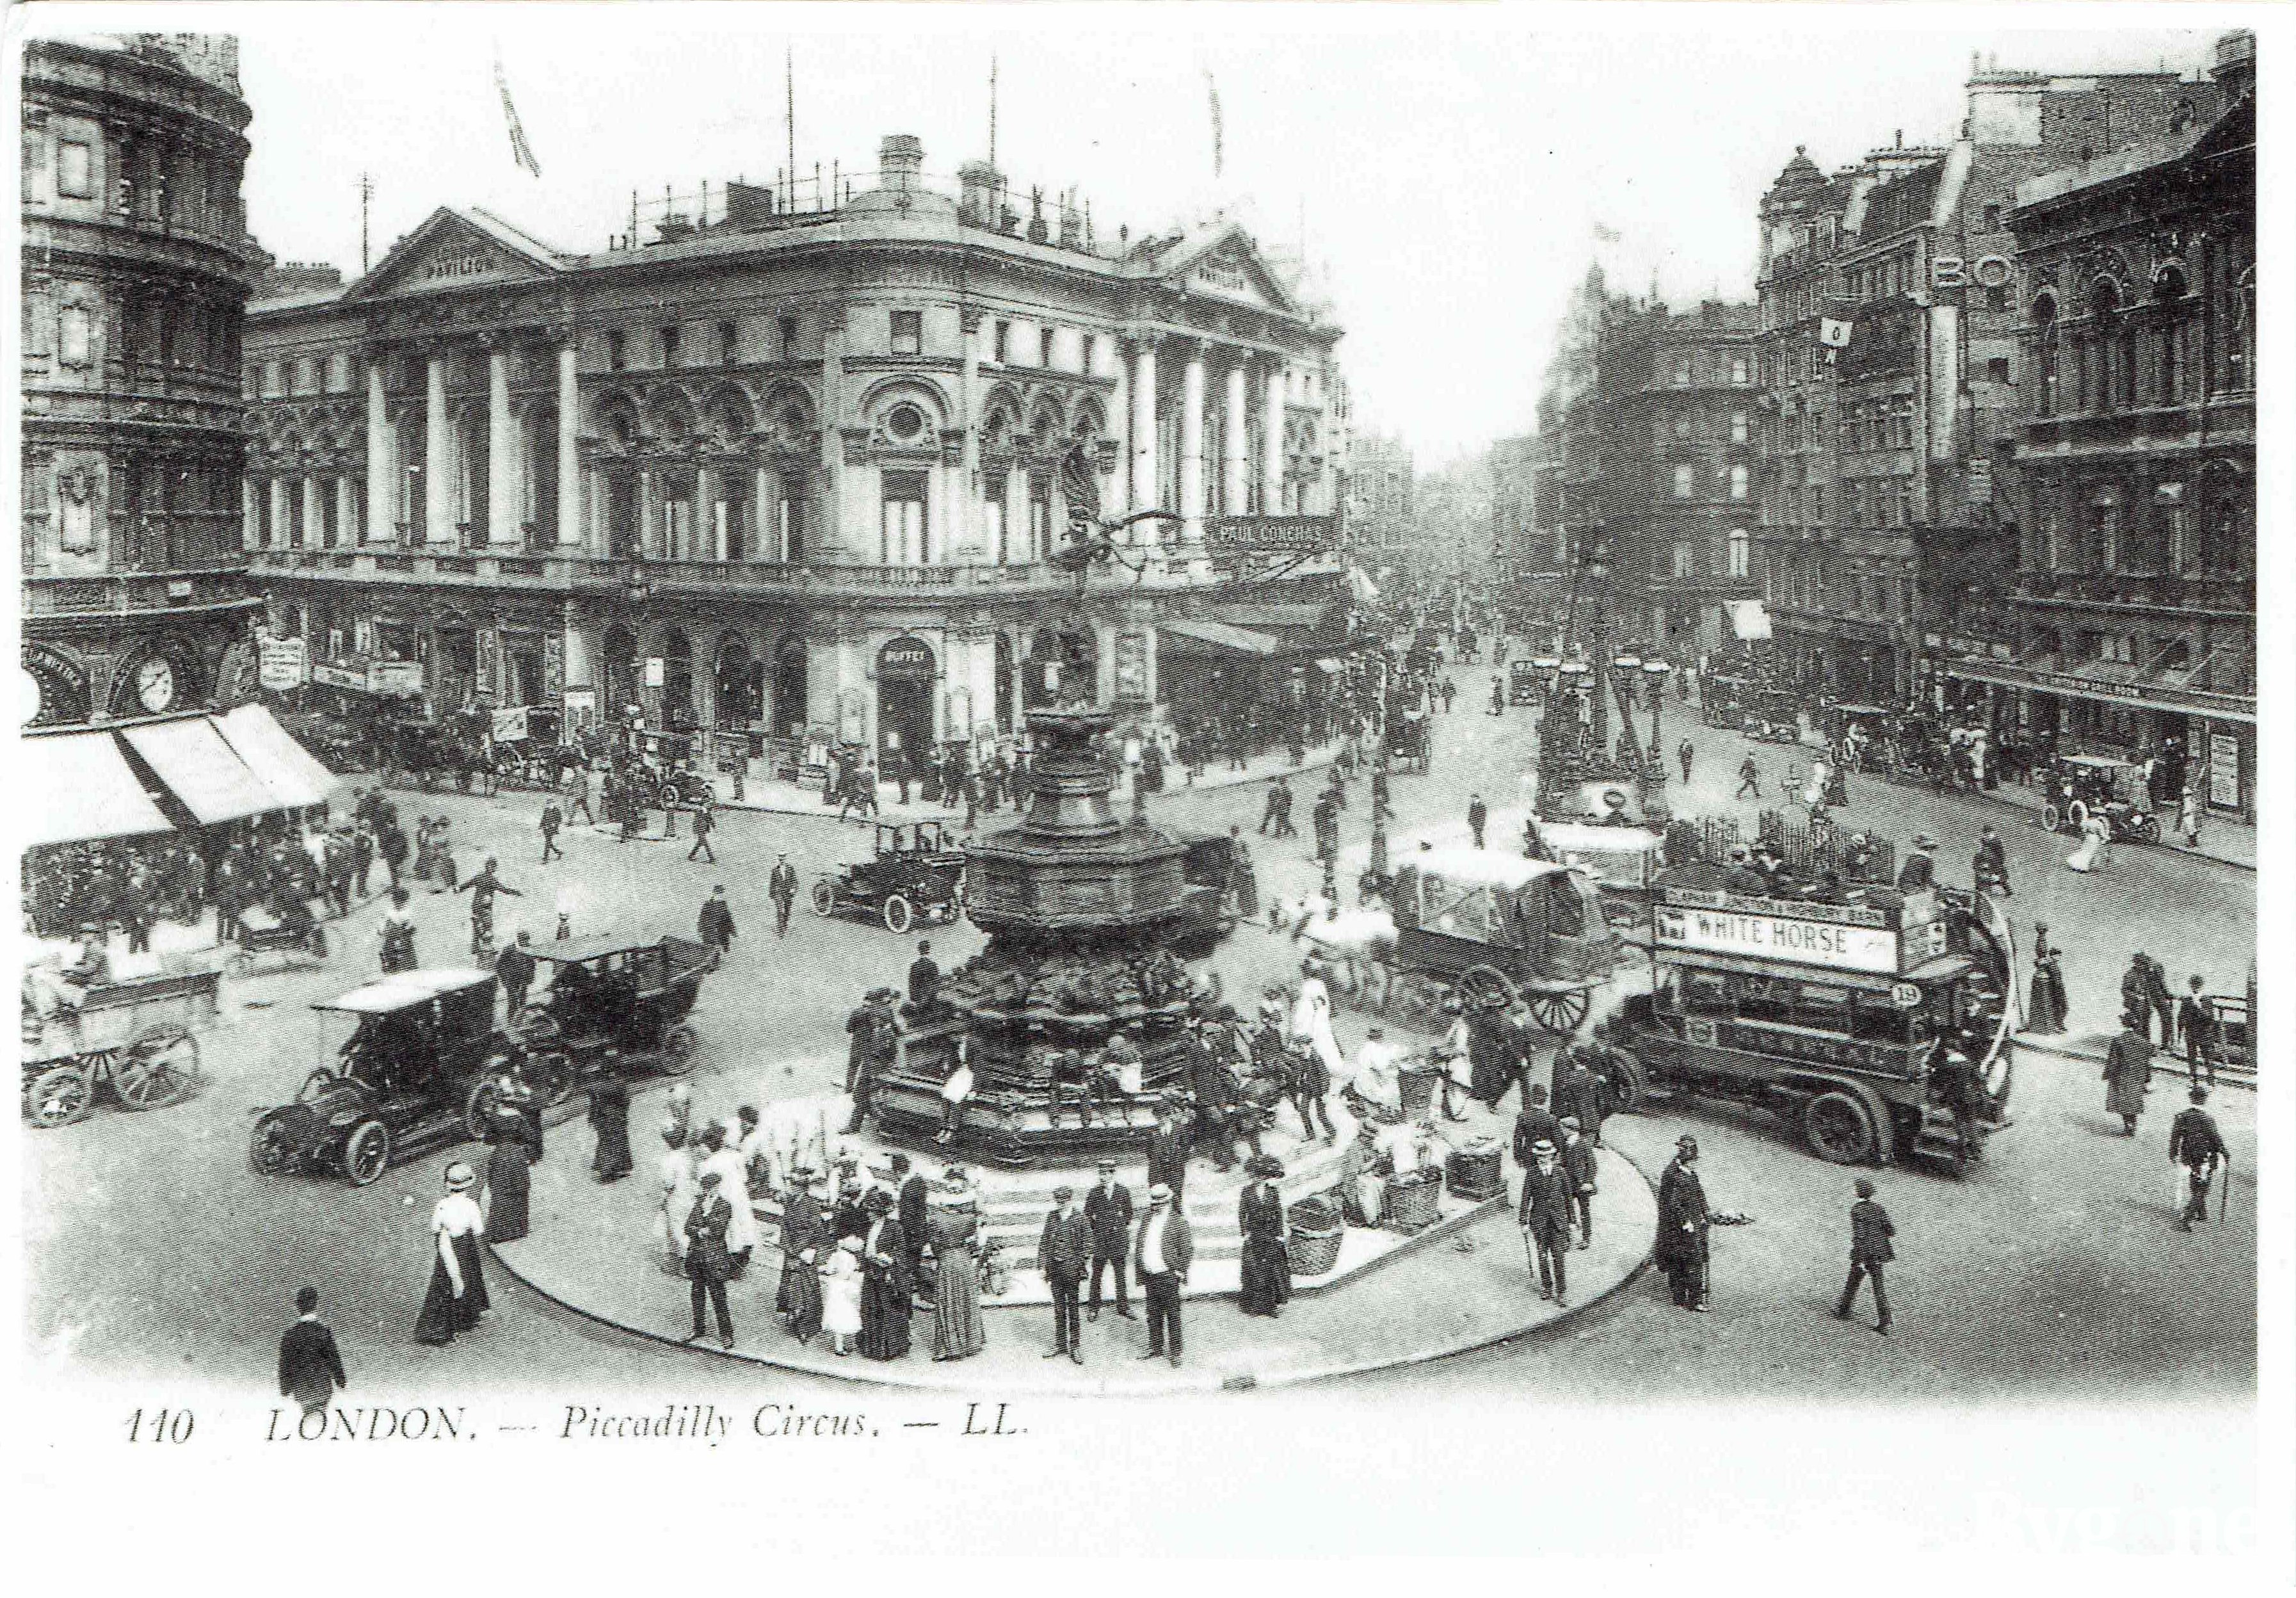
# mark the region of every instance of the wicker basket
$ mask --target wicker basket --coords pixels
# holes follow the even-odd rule
[[[1439,1219],[1442,1182],[1434,1180],[1407,1182],[1390,1176],[1385,1188],[1385,1224],[1389,1229],[1410,1234],[1424,1229]]]
[[[1428,1116],[1432,1108],[1438,1084],[1442,1074],[1439,1067],[1422,1066],[1406,1066],[1398,1072],[1400,1111],[1400,1120],[1405,1123],[1416,1123]]]
[[[1296,1276],[1316,1276],[1329,1273],[1337,1264],[1347,1225],[1335,1200],[1316,1198],[1293,1205],[1288,1213],[1288,1248],[1292,1273]]]
[[[1451,1152],[1447,1157],[1445,1168],[1446,1185],[1454,1198],[1479,1203],[1503,1194],[1506,1187],[1501,1149],[1493,1141],[1485,1146],[1479,1142]]]

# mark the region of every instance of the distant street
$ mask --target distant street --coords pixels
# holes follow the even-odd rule
[[[1596,1398],[1719,1390],[1868,1396],[1877,1379],[1910,1396],[2079,1392],[2125,1381],[2153,1395],[2237,1390],[2254,1380],[2253,1096],[2227,1089],[2215,1101],[2239,1173],[2229,1223],[2182,1237],[2170,1228],[2164,1140],[2184,1083],[2160,1076],[2138,1140],[2112,1136],[2094,1065],[2028,1051],[2020,1058],[2012,1128],[1964,1182],[1909,1169],[1874,1172],[1899,1227],[1898,1334],[1888,1342],[1824,1314],[1844,1267],[1850,1172],[1816,1161],[1782,1127],[1754,1115],[1688,1108],[1616,1120],[1611,1140],[1655,1178],[1679,1129],[1699,1132],[1713,1202],[1755,1215],[1755,1225],[1715,1235],[1715,1313],[1683,1315],[1648,1277],[1554,1335],[1440,1364],[1350,1381],[1365,1389],[1489,1382]],[[341,1023],[305,1007],[375,972],[375,905],[356,910],[327,968],[226,984],[225,1026],[201,1039],[213,1083],[193,1103],[140,1117],[102,1106],[86,1124],[24,1137],[35,1348],[126,1375],[161,1351],[204,1377],[238,1372],[261,1391],[294,1286],[316,1281],[363,1391],[409,1390],[482,1373],[488,1384],[641,1380],[688,1357],[594,1330],[506,1285],[480,1335],[442,1352],[408,1338],[427,1264],[426,1216],[446,1155],[418,1158],[363,1191],[326,1178],[263,1181],[244,1161],[252,1110],[283,1100],[340,1039]],[[604,831],[572,830],[563,863],[537,864],[538,795],[480,799],[407,793],[401,814],[451,814],[463,871],[497,853],[503,879],[526,894],[498,906],[497,928],[546,938],[562,907],[578,932],[686,933],[712,884],[726,883],[742,934],[694,1017],[704,1041],[695,1093],[703,1114],[729,1114],[735,1102],[832,1091],[842,1078],[844,1014],[868,984],[895,981],[923,935],[948,967],[980,946],[969,925],[892,937],[873,924],[797,914],[786,943],[775,940],[764,874],[784,848],[804,879],[868,848],[868,830],[817,818],[727,812],[716,837],[721,864],[686,861],[689,841],[620,844]],[[2067,845],[1999,804],[1854,779],[1847,825],[1937,834],[1943,876],[1960,882],[1979,822],[1990,820],[2008,840],[2021,941],[2037,914],[2065,946],[2076,1031],[2109,1026],[2127,952],[2141,945],[2164,960],[2175,983],[2197,969],[2217,992],[2238,992],[2254,941],[2253,875],[2170,851],[2123,847],[2111,873],[2078,879],[2060,864]],[[1519,803],[1530,752],[1527,712],[1489,719],[1467,695],[1439,725],[1433,775],[1394,779],[1398,833],[1459,820],[1472,790],[1500,806]],[[1152,800],[1152,815],[1183,829],[1257,824],[1260,791],[1253,787]],[[466,958],[468,900],[417,892],[421,958],[432,966]],[[1728,809],[1742,740],[1696,726],[1695,809]],[[1232,996],[1292,964],[1290,943],[1245,928],[1220,953]],[[1307,892],[1317,880],[1302,839],[1281,847],[1255,839],[1263,894]],[[578,1120],[551,1133],[551,1158],[586,1158],[590,1134]],[[643,1173],[655,1147],[651,1091],[631,1117]],[[1365,791],[1358,779],[1342,838],[1362,838]],[[1769,794],[1786,751],[1758,746]],[[629,1258],[601,1268],[645,1270],[644,1238],[629,1239]],[[1340,1030],[1352,1050],[1365,1017],[1346,1011]],[[715,1369],[713,1380],[763,1380],[756,1372]]]

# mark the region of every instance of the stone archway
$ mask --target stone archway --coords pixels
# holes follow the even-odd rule
[[[714,670],[716,724],[722,728],[747,728],[763,726],[765,717],[763,664],[752,655],[745,640],[738,634],[728,630],[718,640]]]
[[[803,639],[792,638],[785,640],[775,654],[772,703],[773,726],[776,735],[791,737],[804,737],[809,724],[809,653]]]

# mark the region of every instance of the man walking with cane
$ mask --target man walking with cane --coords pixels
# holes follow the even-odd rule
[[[1567,1258],[1570,1248],[1573,1190],[1568,1171],[1554,1141],[1542,1136],[1533,1144],[1530,1161],[1525,1170],[1518,1220],[1525,1240],[1527,1264],[1538,1275],[1541,1300],[1552,1299],[1559,1308],[1567,1307]]]

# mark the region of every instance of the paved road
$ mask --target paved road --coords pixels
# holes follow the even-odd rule
[[[2109,1136],[2092,1067],[2039,1060],[2021,1067],[2015,1128],[1995,1141],[1991,1163],[1964,1183],[1909,1173],[1882,1174],[1900,1230],[1899,1338],[1886,1342],[1821,1313],[1839,1281],[1849,1174],[1814,1160],[1763,1118],[1693,1109],[1620,1122],[1618,1141],[1656,1170],[1678,1127],[1700,1131],[1715,1202],[1757,1215],[1757,1225],[1718,1235],[1717,1313],[1680,1315],[1645,1283],[1562,1334],[1412,1372],[1355,1380],[1363,1389],[1541,1388],[1578,1397],[1710,1392],[1726,1371],[1733,1390],[1870,1396],[1877,1380],[1933,1397],[1990,1391],[2057,1392],[2135,1381],[2155,1394],[2240,1390],[2254,1382],[2253,1202],[2244,1179],[2224,1231],[2177,1237],[2164,1207],[2168,1083],[2137,1142]],[[422,1391],[480,1372],[488,1386],[659,1382],[684,1356],[593,1330],[513,1289],[480,1337],[442,1353],[407,1341],[429,1258],[422,1227],[444,1157],[416,1160],[361,1192],[325,1180],[260,1181],[242,1157],[253,1108],[283,1100],[334,1041],[306,1005],[373,971],[373,907],[355,911],[342,952],[326,970],[259,976],[226,991],[227,1026],[205,1040],[214,1084],[195,1102],[140,1118],[104,1108],[87,1124],[25,1138],[30,1333],[37,1352],[123,1376],[154,1367],[263,1383],[294,1286],[317,1281],[364,1391]],[[727,883],[743,934],[695,1017],[706,1043],[696,1082],[704,1109],[831,1085],[841,1073],[843,1014],[865,985],[897,979],[913,951],[873,926],[799,916],[788,943],[775,943],[762,885],[775,850],[788,849],[804,877],[868,846],[865,830],[796,816],[729,815],[718,835],[721,864],[686,861],[685,842],[620,844],[606,833],[571,833],[565,863],[538,866],[532,795],[487,800],[406,795],[401,811],[452,813],[466,869],[491,845],[522,898],[498,906],[498,927],[546,934],[562,902],[579,932],[608,926],[683,932],[713,882]],[[2052,865],[2062,846],[1996,806],[1862,783],[1852,795],[1851,822],[1939,833],[1948,875],[1958,878],[1979,818],[2005,820],[2021,915],[2042,913],[2067,945],[2077,1023],[2103,1026],[2133,931],[2177,975],[2201,968],[2219,989],[2243,976],[2253,938],[2252,876],[2167,852],[2124,850],[2114,875],[2081,880]],[[1464,701],[1439,727],[1434,775],[1395,780],[1401,830],[1457,819],[1474,787],[1497,803],[1513,796],[1530,754],[1526,718],[1488,719]],[[1257,789],[1159,800],[1159,817],[1198,829],[1257,820]],[[466,900],[419,895],[423,958],[445,964],[467,945]],[[1232,989],[1286,968],[1294,952],[1284,941],[1250,931],[1222,952]],[[1740,741],[1698,729],[1697,805],[1724,804]],[[1259,848],[1264,886],[1301,892],[1316,881],[1304,848]],[[2252,1170],[2253,1113],[2246,1093],[2226,1093],[2220,1108],[2241,1171]],[[964,926],[930,933],[944,965],[979,948],[980,935]],[[1364,827],[1360,784],[1347,835]]]

